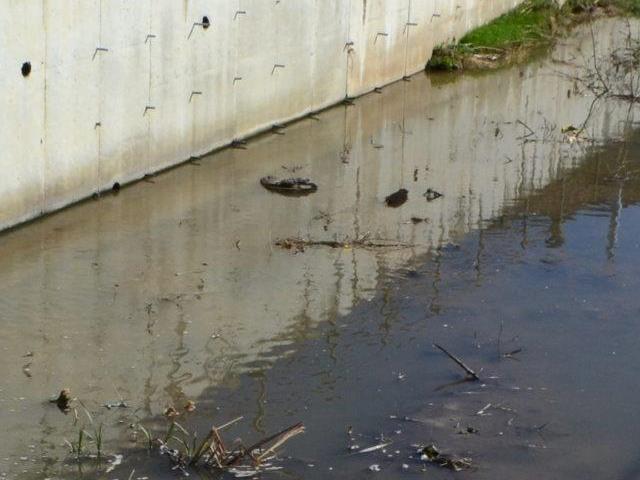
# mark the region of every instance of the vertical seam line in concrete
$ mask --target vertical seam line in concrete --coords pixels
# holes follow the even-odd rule
[[[98,64],[97,68],[98,72],[98,84],[99,94],[97,98],[98,104],[98,109],[97,107],[99,127],[97,125],[97,140],[98,144],[97,155],[97,176],[96,193],[99,193],[101,189],[101,148],[102,144],[101,140],[102,122],[102,87],[103,83],[102,72],[101,55],[97,56]],[[102,46],[102,0],[99,0],[99,22],[98,41],[98,45]]]
[[[404,67],[404,71],[403,75],[405,78],[408,74],[408,64],[407,66],[408,58],[409,44],[410,30],[410,26],[412,15],[412,0],[408,0],[408,12],[407,19],[405,25],[405,44]]]
[[[315,106],[316,89],[317,85],[316,66],[318,60],[317,55],[318,48],[317,44],[318,40],[318,16],[317,14],[318,2],[323,0],[316,0],[314,3],[314,15],[312,16],[313,22],[312,36],[310,43],[311,52],[309,52],[310,64],[310,86],[311,98],[307,108],[310,113],[314,110]]]
[[[151,124],[152,120],[152,115],[147,111],[147,107],[152,105],[152,71],[153,65],[152,52],[153,39],[149,36],[153,34],[153,8],[154,2],[153,0],[149,0],[149,19],[147,39],[149,43],[149,48],[148,52],[149,58],[149,68],[148,91],[148,95],[147,106],[145,106],[145,114],[147,114],[147,163],[144,167],[144,173],[147,174],[151,169],[151,151],[152,137],[151,139],[152,128]]]
[[[46,210],[47,203],[46,192],[46,176],[48,168],[47,139],[47,117],[48,113],[47,108],[47,68],[48,38],[47,5],[47,0],[42,0],[42,18],[44,29],[44,43],[43,74],[44,85],[43,98],[43,121],[42,150],[41,148],[42,156],[41,197],[42,204],[40,209],[43,214]]]
[[[351,47],[347,44],[351,42],[351,36],[352,4],[353,0],[349,0],[347,16],[347,36],[344,48],[347,52],[346,61],[345,91],[345,98],[349,96],[349,82],[350,74],[349,69],[351,56],[350,51]]]

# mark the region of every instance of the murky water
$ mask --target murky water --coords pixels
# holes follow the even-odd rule
[[[434,479],[452,475],[417,460],[413,444],[437,443],[441,448],[472,457],[477,467],[462,478],[636,478],[640,473],[636,375],[640,276],[640,134],[637,109],[623,102],[592,102],[594,97],[565,75],[590,60],[591,35],[583,29],[540,62],[477,76],[418,76],[286,128],[283,135],[267,135],[250,142],[246,150],[227,150],[170,171],[95,202],[88,202],[0,236],[0,316],[4,329],[0,344],[5,367],[0,388],[0,473],[10,478],[128,477],[173,478],[167,460],[145,455],[142,443],[131,443],[129,424],[139,420],[153,430],[163,428],[163,409],[195,400],[197,411],[180,416],[187,429],[202,431],[242,414],[246,419],[229,434],[250,441],[303,420],[308,432],[288,443],[282,471],[263,475],[290,478],[422,477],[425,467]],[[64,440],[74,441],[80,424],[92,430],[81,408],[78,423],[46,400],[68,386],[104,428],[106,454],[125,454],[123,465],[108,473],[96,473],[91,461],[79,466],[68,456]],[[298,254],[273,246],[276,240],[289,237],[347,241],[363,237],[405,244],[406,248],[375,249],[310,247]],[[316,194],[289,199],[266,191],[257,182],[262,175],[309,176],[321,187]],[[597,28],[598,49],[605,53],[624,40],[626,22],[602,21]],[[459,383],[461,370],[431,346],[440,342],[480,371],[481,383]],[[350,455],[347,447],[378,444],[381,434],[395,442],[384,452]],[[408,202],[397,210],[384,206],[384,198],[402,186],[410,191]],[[568,125],[581,126],[588,116],[585,133],[592,141],[575,141],[561,130]],[[107,410],[103,405],[122,398],[131,408]],[[445,195],[430,202],[422,195],[429,187]],[[380,474],[367,470],[379,463]],[[459,434],[471,426],[479,432]]]

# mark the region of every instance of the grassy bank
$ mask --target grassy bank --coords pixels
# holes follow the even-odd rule
[[[569,30],[572,26],[585,21],[596,15],[640,15],[640,0],[568,0],[561,9],[554,0],[528,0],[517,8],[493,21],[466,34],[457,44],[443,45],[435,48],[431,59],[427,65],[427,70],[444,70],[477,69],[496,68],[505,64],[525,60],[534,52],[551,45],[558,35]]]

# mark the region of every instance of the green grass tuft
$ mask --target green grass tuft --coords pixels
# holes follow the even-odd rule
[[[461,39],[460,43],[478,47],[506,49],[548,40],[553,32],[552,18],[557,10],[556,4],[550,0],[532,0],[489,23],[470,32]]]

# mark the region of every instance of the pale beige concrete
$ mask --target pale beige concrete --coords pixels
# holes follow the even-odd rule
[[[213,150],[271,127],[390,83],[423,69],[435,45],[456,39],[466,31],[497,16],[518,4],[519,0],[467,0],[461,3],[448,0],[182,0],[87,0],[82,2],[22,0],[10,0],[0,3],[0,109],[4,116],[0,137],[0,166],[4,174],[0,180],[0,230],[57,209],[119,183],[123,184]],[[23,79],[19,66],[30,60],[34,71]],[[207,15],[210,27],[201,24]]]

